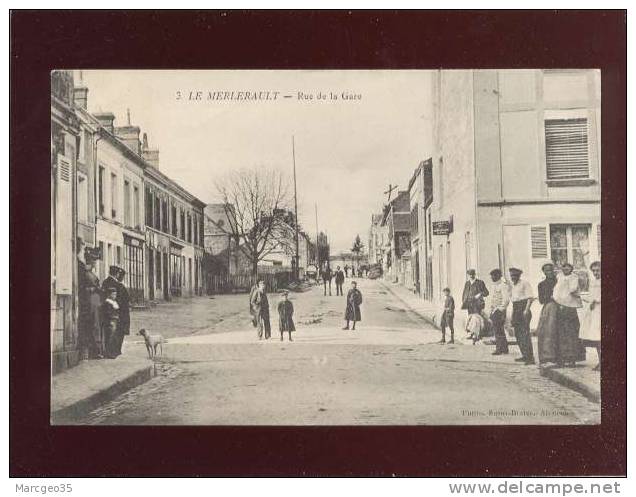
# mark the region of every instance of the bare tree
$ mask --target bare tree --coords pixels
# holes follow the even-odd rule
[[[290,201],[288,180],[280,171],[263,168],[233,170],[215,183],[222,200],[229,223],[223,229],[237,241],[240,249],[245,255],[251,264],[252,275],[256,277],[259,262],[280,246],[280,232],[285,229]]]

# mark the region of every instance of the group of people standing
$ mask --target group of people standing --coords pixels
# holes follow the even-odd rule
[[[538,302],[543,305],[537,328],[539,363],[554,363],[557,367],[572,366],[579,361],[585,360],[585,347],[595,347],[598,353],[599,363],[595,369],[600,369],[600,354],[601,328],[600,319],[601,287],[601,263],[597,261],[591,264],[590,269],[593,276],[587,293],[581,292],[579,277],[570,263],[562,264],[558,276],[553,262],[547,262],[541,267],[545,279],[538,284],[537,292]],[[493,269],[490,273],[492,283],[489,289],[483,281],[477,278],[474,268],[467,271],[468,276],[462,295],[462,307],[468,314],[466,330],[474,343],[487,333],[488,326],[492,328],[496,346],[493,355],[500,355],[509,353],[508,342],[504,328],[508,306],[512,305],[511,323],[521,355],[516,361],[529,365],[535,363],[530,327],[532,317],[531,306],[535,299],[531,284],[522,278],[523,270],[513,267],[509,269],[510,283],[505,282],[501,269]],[[451,331],[450,343],[454,343],[454,331],[453,322],[455,305],[449,288],[444,288],[444,307],[441,320],[442,336],[441,343],[446,343],[446,327]],[[578,309],[585,307],[583,321],[579,321]],[[486,298],[490,296],[489,313],[485,314]]]
[[[257,339],[262,340],[271,338],[271,330],[269,301],[263,280],[258,280],[257,284],[251,288],[249,299],[249,308],[251,316],[252,324],[257,330]],[[292,334],[296,329],[293,319],[294,309],[293,304],[289,299],[289,290],[283,290],[277,308],[279,316],[279,324],[280,340],[283,341],[285,332],[289,333],[289,341],[293,341]],[[361,321],[360,305],[362,304],[362,293],[357,288],[357,283],[353,281],[347,295],[345,313],[344,317],[346,324],[343,330],[355,330],[356,322]],[[340,292],[342,292],[342,283],[340,283]],[[335,278],[338,286],[338,277]],[[341,269],[338,267],[337,273]],[[349,327],[352,322],[352,328]]]
[[[323,281],[324,296],[327,296],[327,291],[329,292],[329,296],[332,296],[331,282],[333,278],[335,280],[336,288],[336,296],[343,296],[343,286],[345,279],[349,277],[349,272],[351,272],[351,277],[355,277],[355,268],[344,265],[344,272],[339,265],[337,266],[335,271],[333,271],[328,263],[322,268],[320,275]],[[364,269],[361,265],[358,269],[358,276],[362,277]]]
[[[82,245],[80,241],[78,257],[78,334],[80,350],[84,359],[97,359],[108,358],[113,359],[121,355],[124,336],[130,334],[130,300],[129,293],[123,282],[126,273],[123,268],[113,265],[109,267],[109,275],[101,284],[95,272],[96,262],[100,259],[100,255],[95,249],[87,248],[82,252]]]

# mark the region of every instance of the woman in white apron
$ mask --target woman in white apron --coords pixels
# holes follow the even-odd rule
[[[579,336],[586,347],[592,347],[596,348],[598,354],[599,364],[593,369],[597,371],[600,370],[601,354],[601,263],[597,261],[591,264],[590,269],[594,277],[590,282],[589,289],[589,294],[580,296],[585,306],[586,312],[581,327]]]

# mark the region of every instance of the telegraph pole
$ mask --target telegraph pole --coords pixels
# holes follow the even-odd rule
[[[294,136],[292,134],[292,145],[293,167],[294,189],[295,218],[295,260],[296,260],[294,277],[297,282],[299,279],[299,244],[298,221],[297,198],[296,174],[295,149]]]
[[[315,203],[315,209],[316,241],[316,257],[317,271],[319,272],[321,268],[320,263],[319,241],[318,220],[317,207],[317,203]]]

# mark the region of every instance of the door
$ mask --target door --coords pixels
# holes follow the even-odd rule
[[[170,300],[169,287],[168,263],[168,257],[167,253],[163,253],[162,269],[163,279],[162,277],[163,289],[163,295],[165,301]]]
[[[155,259],[151,249],[148,249],[148,258],[147,256],[148,264],[148,277],[149,299],[154,301],[154,288],[155,290],[154,277],[155,270],[154,263]]]

